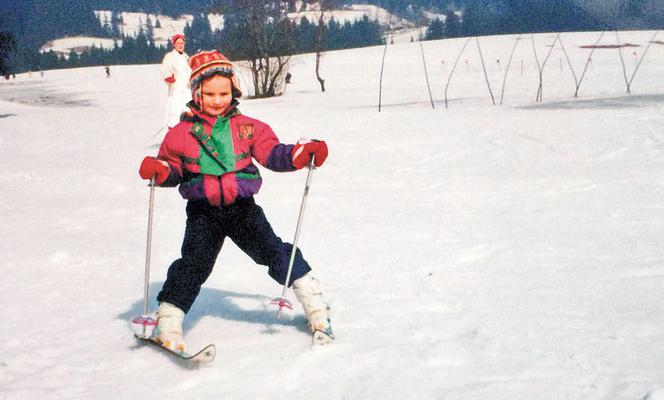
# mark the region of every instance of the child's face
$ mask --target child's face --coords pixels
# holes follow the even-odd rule
[[[201,91],[201,101],[203,110],[208,114],[215,117],[223,114],[229,109],[232,99],[232,86],[230,78],[220,75],[216,75],[203,81]]]

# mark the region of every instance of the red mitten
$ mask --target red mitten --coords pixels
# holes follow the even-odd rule
[[[165,82],[170,84],[175,83],[176,79],[175,79],[174,75],[171,75],[171,76],[164,79]]]
[[[166,181],[169,175],[169,167],[157,159],[153,157],[145,157],[140,166],[139,171],[139,175],[144,179],[150,179],[155,175],[155,184],[161,184]]]
[[[314,140],[310,142],[301,144],[297,144],[293,147],[292,154],[292,164],[296,169],[300,169],[309,164],[312,156],[314,156],[314,163],[316,167],[320,167],[326,160],[328,153],[328,149],[325,141]]]

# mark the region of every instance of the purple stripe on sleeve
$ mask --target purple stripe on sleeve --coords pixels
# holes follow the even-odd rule
[[[294,145],[288,144],[276,144],[273,148],[268,158],[267,167],[272,170],[277,172],[281,172],[294,171],[295,169],[292,164],[292,157],[291,155]]]

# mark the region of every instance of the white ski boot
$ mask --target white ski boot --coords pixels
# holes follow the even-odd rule
[[[153,334],[161,343],[165,347],[177,352],[184,352],[185,345],[183,340],[182,329],[182,323],[184,316],[184,312],[179,308],[171,304],[165,302],[161,302],[157,314],[157,320],[158,324]]]
[[[334,341],[334,335],[332,331],[330,319],[330,309],[327,303],[323,300],[320,288],[319,281],[308,274],[294,281],[292,287],[297,299],[302,305],[308,321],[309,330],[313,333],[313,340],[314,344],[326,344]]]

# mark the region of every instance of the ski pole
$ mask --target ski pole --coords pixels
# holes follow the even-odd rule
[[[149,278],[150,271],[152,232],[154,208],[155,180],[155,176],[153,175],[150,180],[150,190],[149,203],[148,222],[146,251],[145,266],[144,298],[143,309],[143,315],[148,315]]]
[[[276,298],[271,301],[271,303],[279,306],[276,316],[277,319],[280,319],[281,312],[284,307],[292,310],[292,305],[286,296],[294,262],[300,233],[307,199],[313,170],[315,169],[314,164],[314,157],[312,156],[308,167],[309,169],[307,175],[304,191],[301,203],[294,237],[292,247],[286,279],[283,287],[281,296]]]
[[[144,338],[149,336],[147,333],[147,327],[156,325],[156,321],[152,318],[148,316],[149,279],[150,271],[151,248],[154,207],[155,181],[155,176],[153,175],[150,180],[149,186],[150,186],[149,206],[148,217],[147,242],[146,247],[144,292],[143,309],[143,313],[141,317],[136,317],[131,321],[135,324],[142,325],[142,335]]]

